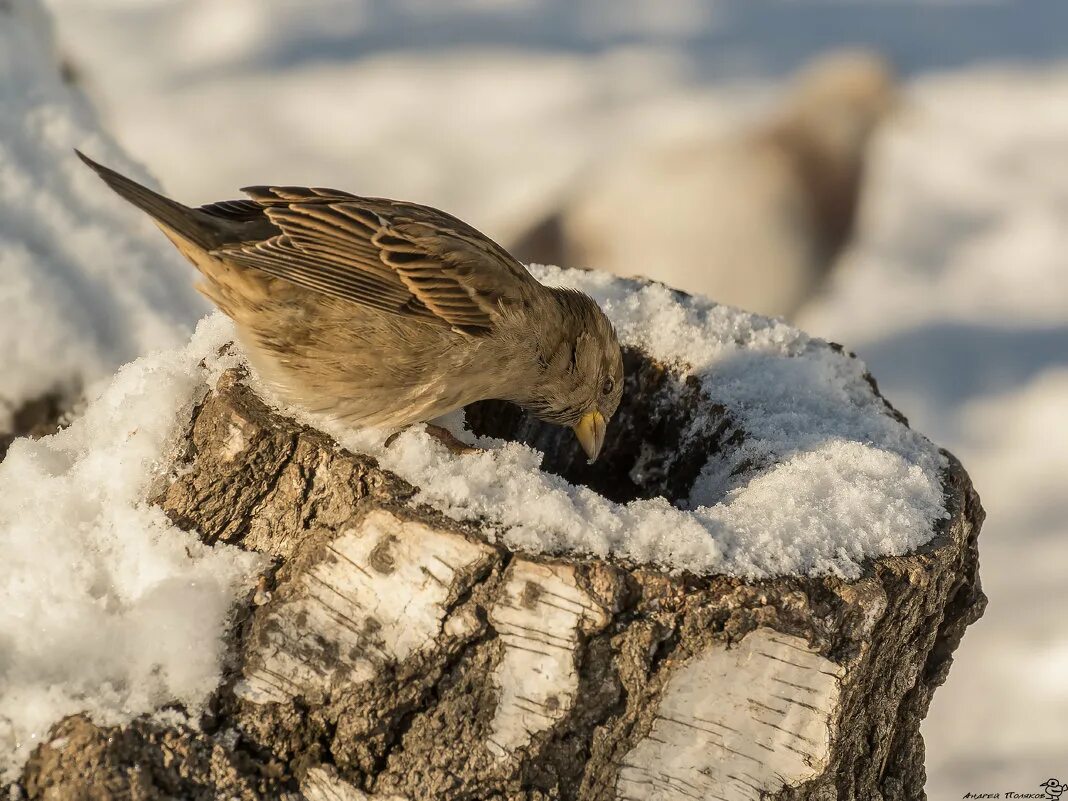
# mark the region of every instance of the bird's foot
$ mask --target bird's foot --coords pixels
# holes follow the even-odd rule
[[[431,423],[425,423],[426,433],[441,443],[452,455],[463,455],[478,452],[482,450],[461,441],[445,428]],[[390,435],[383,444],[388,448],[402,431],[397,431]]]
[[[429,424],[425,424],[426,432],[432,437],[436,439],[448,450],[455,455],[463,455],[477,452],[483,449],[472,446],[460,440],[447,429],[439,425]]]

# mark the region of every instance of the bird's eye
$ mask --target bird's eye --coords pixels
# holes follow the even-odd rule
[[[605,396],[611,394],[614,389],[615,385],[613,379],[609,377],[605,379],[605,380],[602,386],[602,392]]]

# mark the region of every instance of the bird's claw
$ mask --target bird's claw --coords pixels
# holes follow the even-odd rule
[[[452,455],[464,455],[478,452],[482,450],[461,441],[445,428],[434,424],[426,423],[425,427],[426,433],[441,443]],[[384,444],[386,448],[390,447],[402,431],[398,431],[389,435]]]

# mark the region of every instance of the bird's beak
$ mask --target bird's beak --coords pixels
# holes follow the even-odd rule
[[[593,463],[597,458],[602,448],[605,436],[607,423],[604,416],[597,410],[586,413],[573,428],[576,436],[589,458],[589,463]]]

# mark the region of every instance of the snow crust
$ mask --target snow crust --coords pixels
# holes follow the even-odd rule
[[[48,392],[77,390],[95,380],[110,376],[118,366],[150,350],[183,344],[206,307],[193,290],[189,270],[150,223],[115,196],[73,156],[75,146],[143,180],[150,180],[101,129],[85,98],[61,79],[48,18],[35,1],[11,0],[0,4],[0,328],[0,432],[10,426],[10,414],[24,402]]]
[[[216,359],[207,374],[197,365],[205,353],[213,352],[232,335],[229,326],[217,316],[203,323],[189,345],[126,365],[66,430],[40,440],[17,439],[0,465],[0,714],[0,781],[14,780],[18,769],[52,724],[68,714],[87,710],[96,721],[119,722],[171,703],[180,703],[194,715],[219,682],[223,635],[233,601],[245,588],[261,557],[227,546],[208,547],[195,535],[175,528],[160,509],[145,502],[153,483],[166,477],[176,422],[187,420],[193,401],[203,394],[206,380],[232,361]]]

